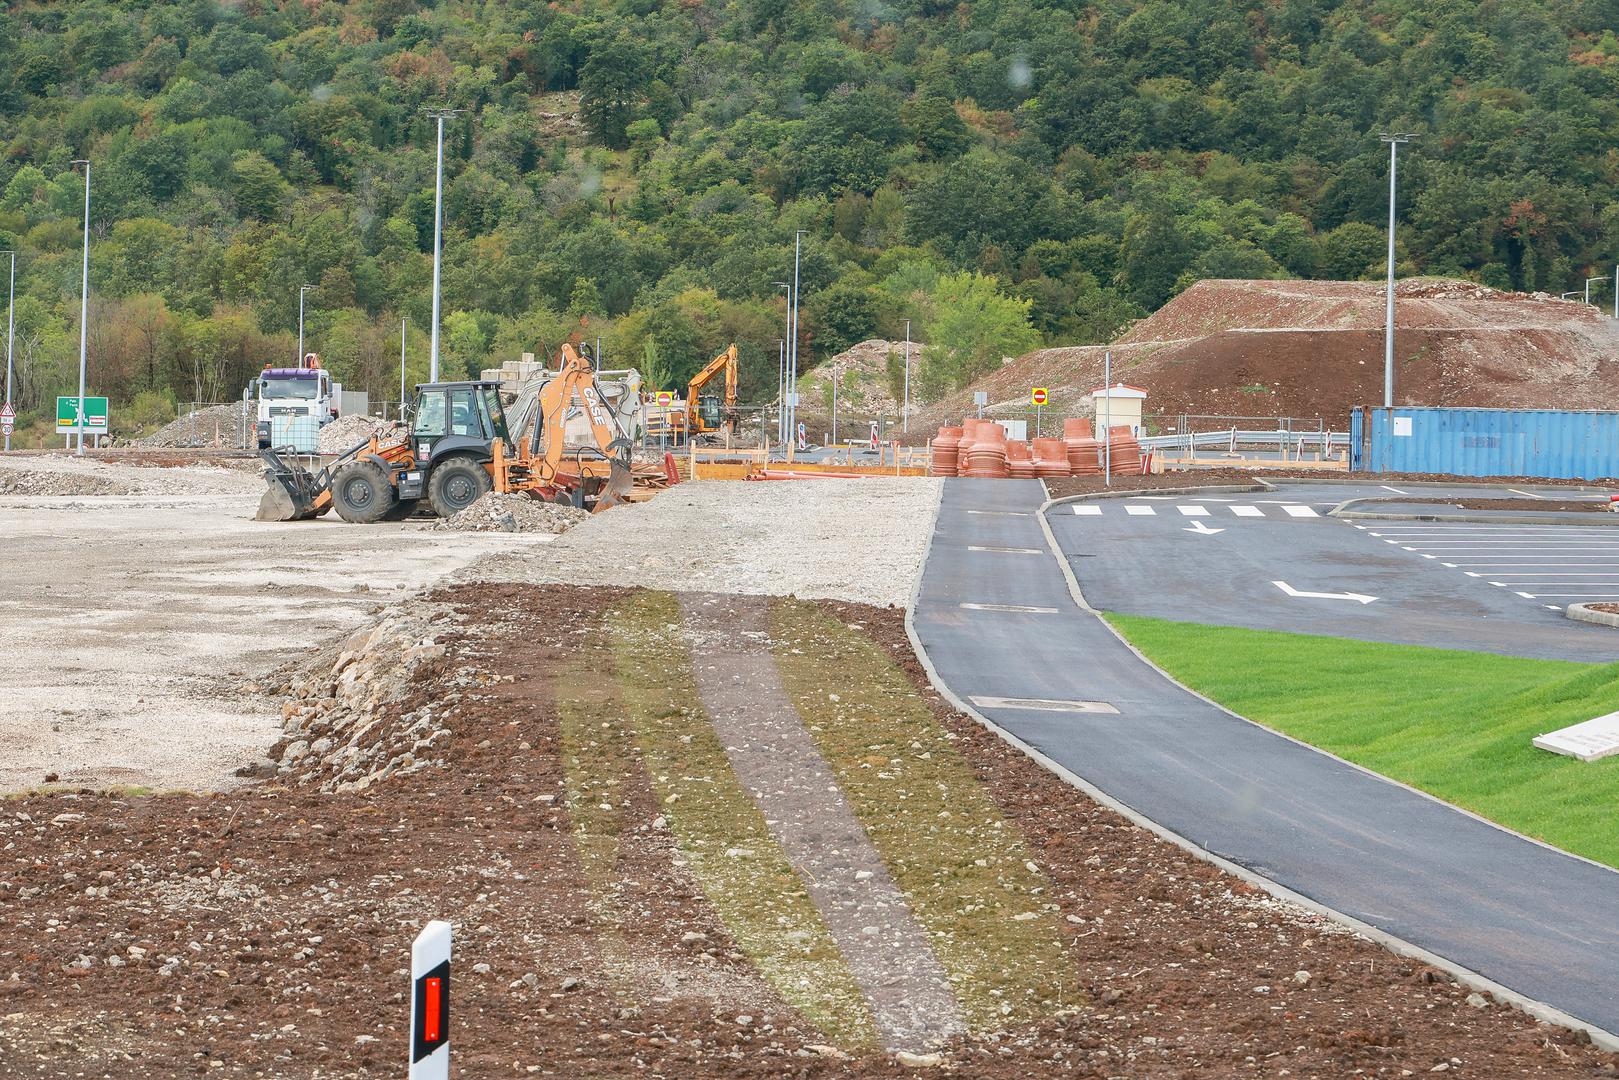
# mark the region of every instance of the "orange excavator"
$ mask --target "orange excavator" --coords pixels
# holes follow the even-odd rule
[[[717,356],[689,382],[685,402],[687,435],[692,436],[717,432],[724,428],[735,438],[739,421],[737,410],[738,347],[733,342],[726,350]],[[724,377],[723,408],[718,394],[702,394],[703,389],[722,373]]]
[[[475,381],[419,384],[408,435],[390,440],[373,436],[317,471],[304,468],[274,449],[265,450],[267,490],[261,500],[257,519],[283,521],[314,518],[334,508],[348,522],[365,523],[409,517],[424,497],[437,517],[451,517],[490,491],[527,493],[535,497],[600,511],[620,502],[631,490],[630,446],[597,384],[593,364],[570,345],[563,346],[559,373],[540,390],[531,437],[520,442],[512,439],[497,382]],[[588,421],[595,446],[569,451],[563,434],[569,410],[578,410]]]

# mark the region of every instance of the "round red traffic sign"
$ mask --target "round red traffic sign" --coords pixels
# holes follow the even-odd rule
[[[1039,406],[1044,406],[1047,402],[1048,396],[1046,388],[1033,388],[1032,393],[1032,404]]]

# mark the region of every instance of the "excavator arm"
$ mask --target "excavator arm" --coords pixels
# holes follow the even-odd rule
[[[686,396],[687,430],[693,434],[709,430],[701,422],[699,398],[701,391],[722,372],[725,378],[723,404],[725,423],[734,427],[736,419],[738,368],[738,349],[734,342],[726,350],[717,356],[689,382]]]
[[[527,464],[532,479],[544,485],[553,485],[560,475],[573,472],[565,467],[567,448],[564,434],[568,409],[577,401],[588,421],[598,451],[610,465],[610,474],[596,504],[597,509],[603,509],[621,500],[631,489],[630,444],[622,435],[596,380],[593,366],[568,343],[562,346],[560,371],[539,392],[537,412]]]

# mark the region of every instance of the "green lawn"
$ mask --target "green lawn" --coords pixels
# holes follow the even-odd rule
[[[1569,851],[1619,868],[1619,757],[1588,764],[1533,748],[1533,736],[1619,709],[1619,665],[1509,658],[1479,653],[1210,626],[1109,613],[1113,626],[1174,677],[1238,714]]]

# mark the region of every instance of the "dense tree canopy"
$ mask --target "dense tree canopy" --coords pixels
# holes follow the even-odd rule
[[[1377,276],[1383,258],[1388,129],[1419,133],[1402,160],[1400,270],[1466,276],[1500,287],[1564,290],[1619,260],[1619,2],[1607,0],[990,0],[961,5],[919,0],[577,0],[236,0],[28,0],[0,14],[0,98],[8,138],[0,165],[0,244],[20,252],[16,344],[20,405],[35,410],[74,381],[82,179],[72,159],[93,161],[91,383],[121,401],[233,397],[256,366],[292,356],[299,284],[311,284],[309,338],[346,380],[385,398],[397,381],[397,333],[408,318],[413,378],[425,375],[433,205],[433,108],[461,110],[447,125],[444,357],[455,375],[577,336],[605,339],[609,363],[654,360],[677,382],[734,338],[744,349],[744,396],[770,394],[795,233],[802,232],[805,360],[913,320],[919,337],[945,346],[922,385],[940,389],[1035,341],[1101,341],[1201,276]]]

